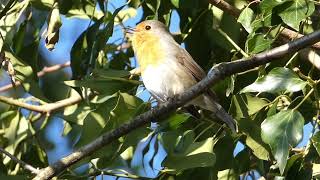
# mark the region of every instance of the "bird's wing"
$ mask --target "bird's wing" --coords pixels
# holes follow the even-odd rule
[[[188,69],[186,70],[192,74],[192,75],[196,80],[197,81],[201,81],[206,75],[202,68],[195,62],[191,56],[185,49],[182,48],[178,48],[181,50],[176,54],[176,58],[177,58],[179,63],[185,68]]]

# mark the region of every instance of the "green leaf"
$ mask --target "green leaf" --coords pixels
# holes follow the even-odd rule
[[[251,33],[253,29],[252,28],[251,24],[255,17],[254,13],[252,9],[248,7],[246,7],[241,13],[238,18],[237,22],[239,22],[245,29],[248,33]]]
[[[232,97],[232,99],[230,109],[230,113],[232,113],[236,119],[245,118],[250,116],[256,113],[261,109],[265,107],[268,103],[267,101],[255,96],[251,96],[250,94],[237,94]]]
[[[289,155],[289,147],[294,147],[302,140],[303,134],[304,117],[296,110],[285,110],[267,118],[261,125],[262,131],[261,135],[264,142],[270,145],[273,154],[276,160],[280,170],[281,174],[283,174]]]
[[[119,91],[124,92],[129,90],[136,86],[135,84],[131,84],[126,82],[126,80],[122,81],[115,80],[95,79],[89,79],[87,80],[78,80],[64,81],[64,85],[65,84],[71,87],[81,87],[90,88],[104,95],[111,95]]]
[[[83,131],[79,141],[77,144],[78,147],[82,146],[88,143],[103,133],[111,130],[118,127],[125,122],[129,120],[137,114],[141,113],[141,106],[145,106],[142,100],[134,96],[124,93],[116,93],[119,95],[114,96],[103,103],[98,105],[97,109],[90,111],[88,114],[87,113],[83,122],[83,128],[82,126]]]
[[[290,0],[263,0],[259,5],[260,10],[264,13],[267,12],[271,12],[275,7],[280,5]]]
[[[237,175],[237,173],[232,169],[228,169],[220,171],[218,173],[218,180],[237,180],[239,179],[239,175]]]
[[[181,124],[187,121],[190,117],[190,115],[185,113],[183,114],[174,114],[170,116],[167,120],[161,123],[161,128],[165,128],[170,130],[177,129],[181,126]]]
[[[24,89],[32,95],[41,99],[45,99],[41,90],[39,87],[38,83],[35,80],[35,75],[33,72],[32,68],[29,66],[19,58],[12,53],[8,51],[5,51],[5,55],[10,61],[13,64],[16,75],[15,77],[21,82]]]
[[[46,32],[45,41],[45,45],[48,50],[51,51],[53,50],[56,43],[58,42],[59,38],[59,31],[62,24],[59,9],[58,4],[56,1],[53,6],[53,8],[49,15],[48,22],[47,21],[48,26]]]
[[[299,78],[293,71],[287,68],[279,67],[272,69],[267,75],[261,78],[259,78],[252,84],[244,88],[241,92],[267,92],[271,93],[286,92],[294,92],[302,90],[306,85],[307,83]]]
[[[251,54],[253,54],[261,52],[265,50],[270,49],[271,46],[273,42],[273,40],[269,39],[265,39],[264,34],[253,34],[255,35],[247,39],[246,44],[245,43],[246,47],[245,47],[247,52]]]
[[[300,0],[294,0],[292,1],[287,3],[282,6],[283,7],[284,7],[280,13],[279,11],[279,15],[282,19],[284,23],[298,31],[299,31],[300,22],[302,21],[313,13],[315,9],[314,3],[310,1]]]
[[[174,6],[175,8],[179,8],[179,6],[180,0],[171,0],[171,2]]]
[[[269,160],[269,153],[265,146],[260,142],[254,139],[250,136],[247,136],[246,141],[247,142],[245,142],[247,146],[251,149],[254,155],[258,158],[264,160]]]
[[[93,25],[81,34],[74,44],[71,50],[71,66],[74,79],[81,79],[81,77],[85,76],[88,72],[89,67],[95,67],[95,62],[98,56],[98,52],[104,48],[107,41],[112,36],[114,23],[115,18],[119,12],[124,6],[121,6],[115,10],[111,17],[102,17]],[[100,26],[104,21],[108,22],[106,26],[100,31]]]
[[[104,14],[102,11],[96,8],[96,3],[95,3],[91,1],[73,1],[72,6],[67,12],[66,15],[66,17],[75,18],[87,19],[91,19],[92,18],[96,20],[101,18]]]
[[[191,144],[186,148],[184,153],[179,154],[175,153],[170,153],[166,158],[163,163],[164,167],[166,168],[162,171],[165,172],[170,172],[174,171],[179,172],[187,169],[199,167],[206,167],[213,166],[216,158],[214,153],[213,152],[214,141],[213,138],[208,138],[207,140],[200,142],[195,142]]]
[[[246,136],[245,143],[252,151],[255,156],[260,159],[265,160],[269,160],[269,149],[268,145],[263,142],[261,138],[261,120],[260,122],[261,117],[260,116],[265,112],[262,108],[254,117],[254,119],[248,118],[242,118],[238,120],[238,123],[240,132],[243,132]]]
[[[19,26],[17,26],[21,16],[23,16],[25,10],[28,6],[29,5],[29,1],[27,0],[25,1],[19,2],[15,2],[13,7],[11,7],[4,17],[3,16],[0,20],[0,27],[1,33],[4,38],[6,41],[11,43],[13,38],[14,34]]]
[[[320,178],[320,164],[317,164],[313,163],[312,166],[312,176],[317,179]]]
[[[319,131],[314,135],[313,135],[311,139],[312,143],[320,157],[320,132]]]

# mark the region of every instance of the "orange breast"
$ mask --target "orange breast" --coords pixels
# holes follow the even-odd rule
[[[146,33],[138,33],[133,36],[132,40],[132,44],[139,64],[143,71],[147,66],[152,65],[152,66],[156,65],[162,61],[163,60],[164,60],[165,55],[165,51],[161,44],[160,43],[160,38],[151,35]]]

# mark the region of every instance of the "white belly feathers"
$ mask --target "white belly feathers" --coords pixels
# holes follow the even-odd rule
[[[168,61],[165,63],[156,65],[157,66],[150,65],[146,67],[144,73],[142,74],[142,78],[145,86],[149,92],[161,99],[159,100],[165,101],[168,97],[172,97],[173,95],[182,93],[196,83],[194,79],[191,74],[190,74],[185,71],[180,67],[181,65],[175,62],[170,62]],[[170,63],[169,65],[166,63]]]

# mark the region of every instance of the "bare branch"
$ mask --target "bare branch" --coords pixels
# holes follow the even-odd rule
[[[81,101],[82,99],[81,95],[75,94],[70,97],[57,102],[40,105],[34,105],[23,102],[19,100],[8,97],[2,96],[0,96],[0,102],[3,102],[7,104],[16,106],[20,107],[33,111],[41,113],[46,113],[48,114],[61,108],[69,106],[77,103]]]
[[[245,71],[272,61],[291,53],[296,52],[305,47],[312,45],[320,40],[320,31],[316,31],[316,32],[268,51],[255,55],[249,58],[246,58],[231,62],[219,64],[213,67],[208,76],[185,92],[170,99],[151,110],[132,119],[130,122],[126,123],[115,129],[102,135],[90,143],[75,151],[69,155],[61,159],[49,166],[41,170],[41,171],[34,179],[36,180],[49,179],[60,173],[72,165],[84,158],[92,154],[104,146],[109,144],[114,140],[119,138],[138,128],[151,122],[151,120],[156,120],[161,121],[164,115],[174,112],[177,108],[182,106],[186,103],[199,95],[203,92],[210,86],[230,75]]]
[[[48,73],[54,72],[64,68],[70,66],[70,61],[67,61],[66,63],[54,65],[53,66],[45,67],[40,71],[37,74],[38,77],[41,77]],[[4,92],[12,88],[13,88],[14,85],[13,84],[10,84],[0,87],[0,93],[3,92]],[[16,81],[15,84],[16,87],[22,84],[21,83],[20,81]]]
[[[37,174],[41,171],[37,168],[34,168],[34,167],[19,159],[2,148],[0,146],[0,152],[6,155],[7,156],[12,160],[19,164],[25,169],[29,171],[34,174]]]
[[[241,12],[241,10],[240,10],[235,7],[231,5],[227,2],[223,0],[209,0],[209,3],[228,13],[236,18],[238,18]],[[294,31],[287,28],[284,28],[281,32],[280,34],[282,38],[285,38],[286,40],[285,42],[293,40],[299,38],[301,38],[303,35],[299,33]],[[312,47],[320,50],[320,44],[319,42],[314,44],[313,43]]]

